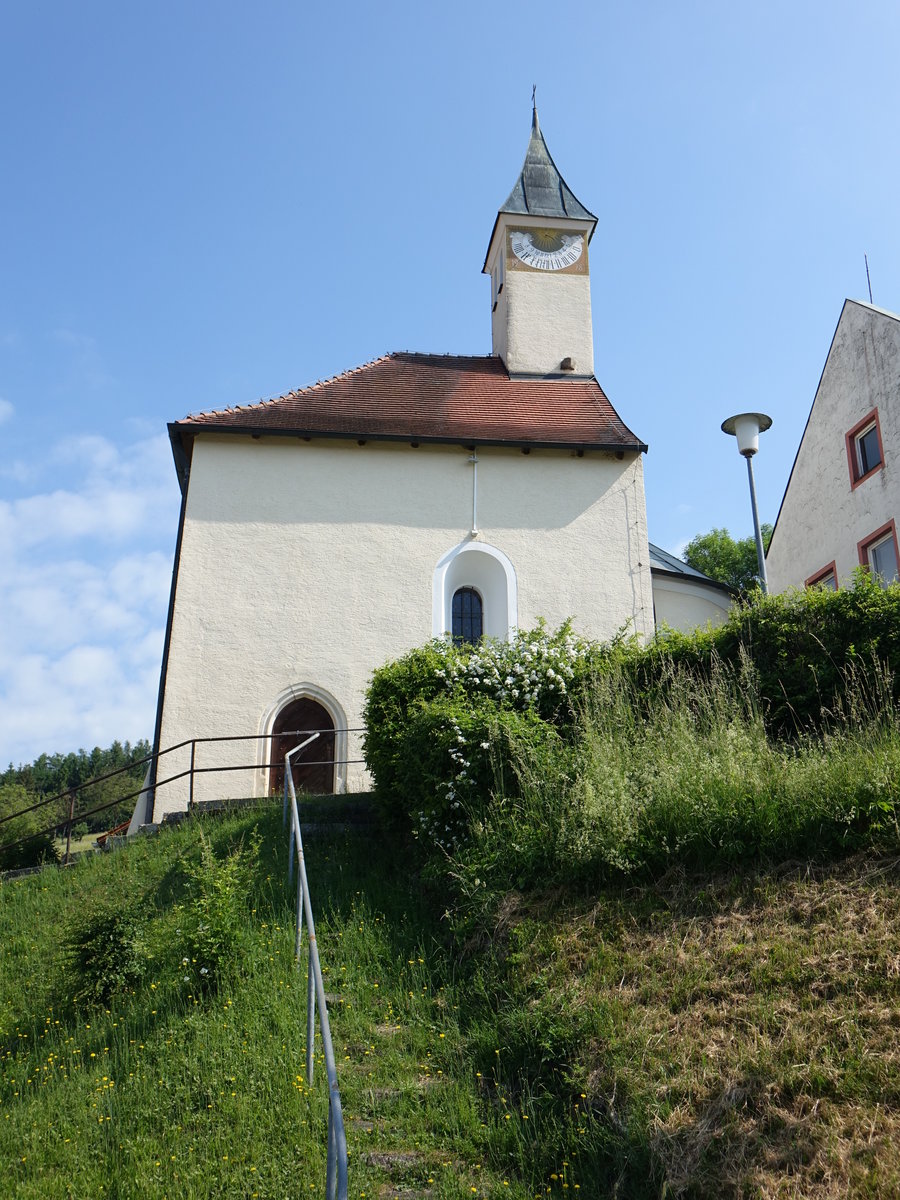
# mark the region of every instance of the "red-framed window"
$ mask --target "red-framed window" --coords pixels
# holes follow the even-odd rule
[[[852,490],[883,467],[884,456],[878,412],[876,407],[853,427],[845,437]]]
[[[834,591],[838,590],[838,580],[836,570],[836,564],[834,560],[831,563],[817,571],[805,581],[805,587],[820,587]]]
[[[891,520],[858,543],[858,551],[860,564],[867,567],[884,586],[898,578],[898,567],[900,567],[895,522]]]

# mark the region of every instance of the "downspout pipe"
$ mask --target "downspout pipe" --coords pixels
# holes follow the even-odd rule
[[[472,465],[473,471],[472,512],[472,525],[470,533],[471,538],[477,537],[478,533],[477,516],[477,480],[478,460],[477,449],[473,448],[472,452],[467,461]]]

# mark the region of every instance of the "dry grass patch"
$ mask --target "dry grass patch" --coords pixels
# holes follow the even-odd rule
[[[588,901],[508,898],[499,915],[496,941],[505,948],[507,975],[519,1001],[564,1025],[567,1014],[582,1035],[580,1042],[557,1030],[555,1040],[573,1051],[557,1072],[567,1078],[584,1120],[579,1172],[599,1180],[619,1177],[622,1195],[713,1197],[770,1197],[895,1196],[900,1193],[900,859],[859,856],[824,868],[790,865],[775,872],[706,877],[671,875],[655,886],[607,891]],[[645,1149],[652,1182],[642,1189],[630,1176],[637,1144]]]

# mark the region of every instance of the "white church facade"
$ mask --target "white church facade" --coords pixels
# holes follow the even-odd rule
[[[355,790],[366,785],[359,730],[365,690],[374,668],[437,636],[504,638],[543,619],[552,627],[569,618],[583,635],[606,640],[625,627],[644,638],[654,631],[654,595],[643,483],[644,442],[622,421],[594,376],[588,248],[597,220],[570,192],[549,154],[535,113],[526,159],[516,185],[495,221],[483,269],[491,278],[492,354],[474,357],[394,353],[326,381],[262,403],[193,415],[169,426],[183,502],[154,737],[158,748],[186,743],[159,763],[159,781],[189,769],[192,739],[247,735],[258,741],[205,743],[194,750],[197,769],[256,763],[254,769],[194,776],[193,800],[266,794],[279,785],[269,755],[285,750],[284,730],[322,728],[318,754],[327,761],[305,779],[311,790]],[[702,577],[691,578],[657,559],[666,602],[683,625],[722,620],[730,598]],[[188,777],[156,790],[143,821],[188,807]]]

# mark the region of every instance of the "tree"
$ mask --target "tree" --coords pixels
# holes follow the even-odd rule
[[[58,857],[53,842],[53,831],[41,832],[54,821],[53,805],[19,816],[11,816],[36,803],[37,797],[19,783],[5,783],[0,786],[0,817],[11,818],[0,824],[0,871],[34,866],[43,861],[56,861]],[[17,846],[9,845],[23,838],[30,839]]]
[[[725,528],[715,528],[708,533],[695,536],[684,549],[682,558],[688,565],[713,579],[726,584],[743,594],[751,590],[758,584],[758,564],[755,538],[750,536],[736,541]],[[764,548],[768,548],[773,530],[772,524],[764,523],[761,527]]]

